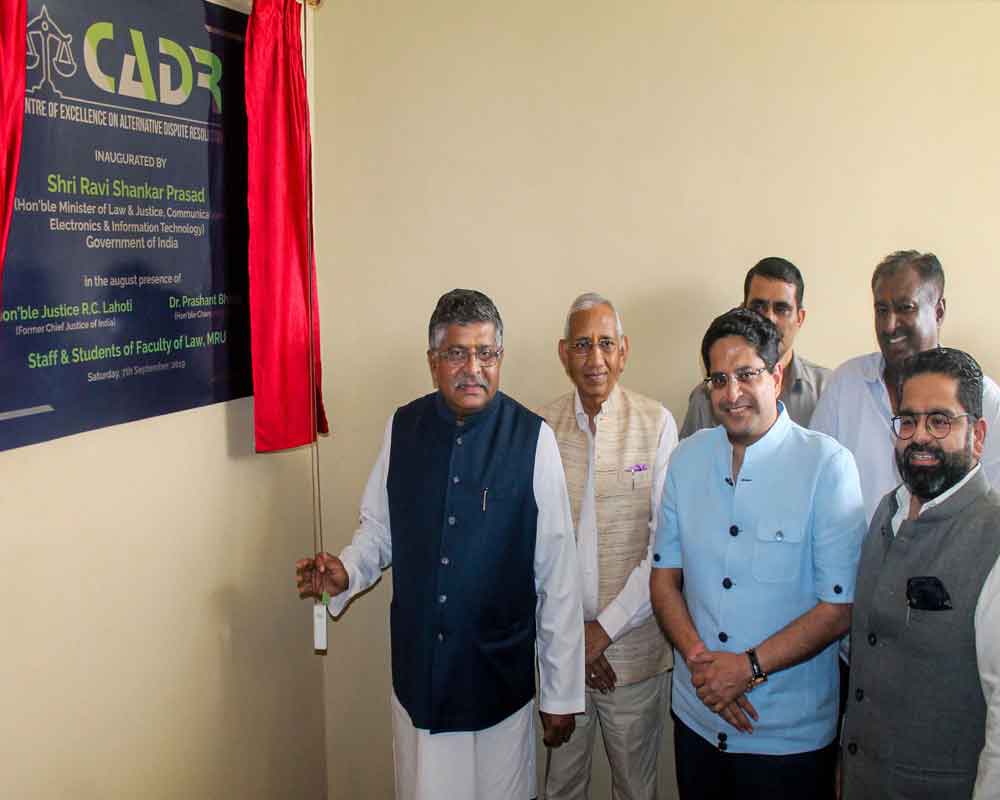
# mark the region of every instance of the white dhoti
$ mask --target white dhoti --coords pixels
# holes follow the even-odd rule
[[[529,800],[537,796],[534,713],[530,702],[512,715],[494,726],[480,731],[431,734],[428,730],[415,728],[409,715],[393,693],[392,706],[396,800]]]

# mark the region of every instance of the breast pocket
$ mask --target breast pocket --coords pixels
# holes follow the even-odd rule
[[[791,517],[773,517],[764,519],[757,524],[754,548],[752,570],[755,580],[766,583],[787,582],[797,580],[800,573],[804,547],[805,525]]]

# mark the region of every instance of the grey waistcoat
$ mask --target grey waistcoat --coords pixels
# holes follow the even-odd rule
[[[986,708],[976,664],[974,614],[981,589],[1000,552],[1000,499],[981,470],[945,502],[912,521],[904,521],[894,539],[890,522],[898,507],[894,491],[883,498],[875,514],[863,547],[853,609],[850,687],[844,733],[844,800],[883,798],[966,800],[971,797],[984,738]],[[906,595],[909,577],[937,576],[950,596],[952,609],[933,611],[909,608]]]

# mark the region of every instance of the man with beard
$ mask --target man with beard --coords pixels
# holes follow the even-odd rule
[[[556,748],[570,739],[575,715],[584,709],[584,634],[572,522],[562,465],[553,431],[541,419],[498,390],[503,354],[503,324],[494,303],[479,291],[456,289],[441,297],[430,319],[427,361],[436,391],[397,409],[386,425],[381,450],[363,495],[359,530],[338,558],[324,552],[295,564],[300,597],[330,596],[329,613],[339,615],[352,597],[372,586],[392,564],[393,582],[390,622],[393,690],[391,700],[396,790],[398,800],[478,799],[483,800],[527,800],[536,796],[533,702],[537,651],[540,712],[546,745]]]
[[[852,630],[850,699],[844,726],[843,787],[845,800],[880,798],[916,800],[984,800],[1000,796],[1000,571],[996,567],[1000,546],[1000,495],[992,489],[980,461],[988,431],[983,412],[983,374],[974,359],[961,351],[942,348],[922,352],[901,363],[898,374],[898,414],[891,419],[896,438],[894,456],[904,482],[880,501],[863,548],[857,582]]]
[[[938,347],[946,308],[944,293],[945,277],[939,259],[933,254],[907,250],[890,254],[876,267],[871,280],[874,303],[875,334],[881,351],[850,359],[835,370],[816,407],[809,427],[833,436],[851,451],[857,463],[864,495],[866,520],[870,520],[881,498],[900,482],[892,454],[892,433],[888,422],[897,410],[896,384],[902,361],[915,353]],[[991,427],[1000,425],[1000,389],[989,377],[983,380],[983,416]],[[1000,484],[1000,437],[992,437],[985,446],[982,461],[988,479],[995,484]]]
[[[712,321],[701,347],[718,427],[699,431],[679,443],[669,463],[654,547],[651,593],[654,612],[676,651],[672,699],[676,763],[681,800],[730,797],[746,800],[825,800],[833,797],[839,689],[836,640],[848,630],[857,563],[864,526],[861,491],[852,455],[832,438],[796,425],[778,399],[782,376],[778,355],[779,332],[771,321],[748,309],[738,308]]]

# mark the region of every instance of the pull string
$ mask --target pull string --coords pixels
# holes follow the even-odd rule
[[[303,152],[309,153],[306,168],[307,189],[306,193],[307,255],[306,271],[308,290],[308,333],[309,381],[311,440],[310,448],[311,466],[311,498],[314,553],[325,552],[323,530],[322,495],[318,438],[318,409],[315,342],[316,297],[314,274],[314,246],[312,158],[310,130],[312,119],[309,97],[309,55],[311,5],[304,3],[302,11],[303,70],[306,92],[305,100],[308,123],[303,129]]]

